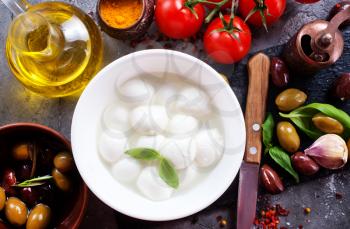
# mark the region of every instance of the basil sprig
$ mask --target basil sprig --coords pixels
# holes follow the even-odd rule
[[[18,187],[28,187],[39,186],[45,184],[47,180],[49,180],[53,178],[53,177],[49,175],[45,175],[45,176],[38,177],[27,180],[22,182],[18,184],[13,185],[13,186]]]
[[[275,127],[275,123],[273,117],[271,113],[268,113],[265,121],[263,125],[263,141],[265,148],[265,154],[267,154],[268,153],[273,160],[293,177],[298,184],[299,182],[299,176],[295,170],[293,168],[291,164],[291,160],[288,154],[279,147],[275,146],[273,146],[273,136]]]
[[[168,185],[173,188],[178,188],[179,184],[179,180],[178,175],[172,163],[167,159],[163,157],[160,153],[153,149],[149,148],[135,148],[127,151],[124,153],[134,158],[139,160],[152,161],[158,161],[158,172],[161,179]]]
[[[265,149],[264,153],[266,154],[272,146],[273,135],[275,126],[275,123],[273,117],[271,113],[269,113],[268,112],[267,117],[263,125],[262,124],[263,132],[263,141],[265,148]]]
[[[328,116],[337,120],[343,125],[345,129],[343,137],[347,138],[350,137],[350,116],[345,112],[329,104],[313,103],[308,105],[301,107],[287,114],[280,113],[280,116],[289,119],[301,130],[309,137],[312,139],[317,139],[324,134],[313,125],[312,120],[313,117],[320,112],[327,116]]]
[[[269,150],[269,154],[271,158],[285,170],[291,175],[292,175],[297,183],[299,183],[299,177],[298,173],[294,170],[291,164],[291,160],[288,154],[279,147],[273,146],[275,147],[270,148]]]

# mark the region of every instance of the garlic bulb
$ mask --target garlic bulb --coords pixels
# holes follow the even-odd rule
[[[309,148],[305,150],[305,154],[311,157],[321,166],[328,169],[338,169],[342,167],[346,164],[348,157],[348,149],[346,144],[344,140],[339,136],[335,134],[326,134],[317,139]]]

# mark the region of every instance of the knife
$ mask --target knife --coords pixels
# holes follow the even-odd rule
[[[245,118],[247,137],[246,145],[243,162],[240,169],[238,195],[237,210],[237,229],[249,229],[253,226],[253,222],[256,214],[256,209],[258,185],[259,170],[262,148],[262,124],[265,118],[267,94],[268,92],[269,77],[270,61],[269,57],[262,53],[258,53],[248,61],[248,72],[249,82],[248,91],[245,114]]]

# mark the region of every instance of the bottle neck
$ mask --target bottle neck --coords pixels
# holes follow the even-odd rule
[[[0,0],[1,1],[2,1],[9,10],[16,16],[26,11],[30,6],[30,4],[25,0]]]

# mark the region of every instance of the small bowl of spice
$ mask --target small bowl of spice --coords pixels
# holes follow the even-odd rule
[[[147,31],[153,20],[154,10],[154,0],[99,0],[97,7],[98,16],[99,20],[102,30],[111,36],[118,39],[125,40],[129,40],[138,38],[143,36]]]

